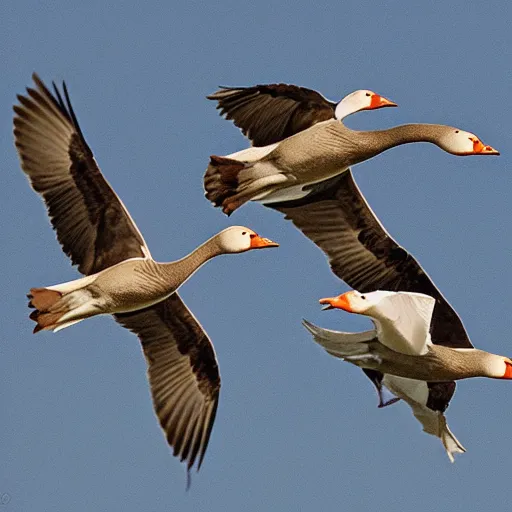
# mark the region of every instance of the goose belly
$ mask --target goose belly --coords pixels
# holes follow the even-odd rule
[[[385,374],[382,382],[393,394],[405,400],[412,400],[421,405],[426,406],[428,400],[429,392],[427,382],[393,375]]]
[[[282,141],[268,157],[281,172],[291,175],[301,183],[310,183],[327,179],[338,174],[348,167],[361,161],[360,147],[344,135],[343,131],[339,134],[337,123],[328,123],[324,125],[318,124],[311,128]]]
[[[314,185],[326,180],[328,178],[321,178],[323,179],[318,179],[305,183],[293,184],[285,188],[282,188],[274,191],[266,192],[252,199],[265,205],[268,204],[301,199],[308,195]],[[347,169],[338,170],[333,176],[339,175],[347,170]]]
[[[134,259],[118,264],[100,273],[93,285],[106,300],[110,313],[117,313],[134,311],[150,306],[163,300],[175,291],[180,283],[170,283],[157,272],[156,265],[152,260]]]

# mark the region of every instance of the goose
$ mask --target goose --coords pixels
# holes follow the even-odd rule
[[[181,461],[186,460],[188,473],[196,461],[198,471],[206,451],[216,413],[220,388],[220,379],[214,348],[206,333],[175,291],[206,261],[220,254],[233,254],[255,249],[277,247],[277,243],[261,237],[247,227],[233,226],[222,231],[180,260],[169,263],[157,263],[151,256],[148,246],[124,205],[103,176],[83,135],[72,107],[67,88],[63,82],[64,99],[54,83],[54,96],[35,73],[35,88],[27,88],[27,94],[18,96],[19,104],[14,106],[14,137],[22,168],[34,190],[41,195],[62,248],[85,277],[58,285],[31,289],[28,297],[33,311],[29,317],[37,323],[34,331],[47,330],[57,331],[90,317],[102,314],[113,314],[116,321],[139,337],[148,366],[148,375],[155,411],[169,444]]]
[[[280,83],[276,84],[264,84],[247,87],[223,87],[206,98],[217,102],[217,108],[226,119],[231,120],[256,147],[268,146],[306,129],[319,122],[335,119],[340,121],[349,115],[364,110],[370,110],[387,107],[394,107],[398,104],[370,90],[359,90],[352,92],[337,103],[328,100],[317,91],[290,84]]]
[[[454,463],[454,454],[466,451],[448,427],[444,413],[455,390],[455,380],[477,377],[486,377],[498,379],[512,379],[512,359],[472,348],[451,348],[431,343],[430,327],[436,299],[425,294],[410,292],[377,291],[363,294],[354,290],[337,296],[320,299],[320,303],[327,305],[325,309],[338,309],[370,317],[375,325],[374,329],[358,333],[349,333],[323,329],[304,320],[304,325],[313,336],[314,340],[330,354],[360,367],[379,371],[384,375],[383,382],[397,397],[403,399],[412,409],[414,415],[421,423],[425,432],[441,439],[450,461]]]
[[[431,142],[447,152],[457,156],[478,155],[499,155],[498,151],[482,142],[476,135],[450,126],[435,124],[414,124],[402,125],[383,130],[367,131],[353,131],[337,120],[328,120],[316,124],[271,146],[269,151],[256,160],[245,160],[243,150],[234,158],[212,155],[204,177],[205,197],[218,207],[228,216],[249,200],[259,201],[265,204],[302,198],[306,195],[310,186],[338,175],[354,165],[360,163],[396,146],[416,142]]]
[[[268,205],[285,215],[285,219],[289,220],[327,256],[332,272],[349,286],[364,293],[382,290],[422,293],[436,299],[430,326],[430,341],[436,348],[473,349],[473,345],[459,316],[412,254],[396,242],[386,230],[372,210],[354,179],[352,172],[348,170],[339,176],[314,186],[303,199]],[[383,382],[383,372],[363,367],[364,372],[376,388],[379,408],[396,403],[396,397],[390,394]],[[455,385],[447,386],[443,394],[440,390],[444,385],[437,383],[436,388],[436,397],[435,407],[443,412],[455,390]]]

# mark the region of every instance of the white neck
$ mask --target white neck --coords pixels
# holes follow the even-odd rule
[[[346,117],[357,112],[362,108],[359,100],[351,94],[341,100],[336,107],[335,112],[335,118],[340,121]]]

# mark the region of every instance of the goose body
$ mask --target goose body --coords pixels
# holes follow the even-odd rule
[[[213,345],[205,332],[175,291],[206,261],[221,254],[232,254],[278,245],[241,226],[233,226],[222,231],[180,260],[168,263],[155,262],[142,236],[123,204],[103,176],[81,131],[64,83],[65,102],[56,86],[54,96],[34,73],[35,88],[27,88],[27,94],[18,96],[19,104],[14,106],[14,136],[22,168],[34,189],[44,200],[53,226],[64,251],[85,277],[65,283],[30,290],[29,305],[35,309],[29,317],[37,322],[34,332],[42,330],[58,330],[97,314],[113,314],[116,321],[139,336],[148,365],[148,375],[156,414],[175,455],[186,461],[188,470],[196,463],[199,469],[205,454],[216,413],[220,388],[220,377]]]
[[[444,413],[455,390],[455,380],[476,377],[486,377],[504,379],[512,379],[512,359],[471,348],[452,348],[432,344],[429,333],[435,299],[421,294],[405,292],[386,292],[380,291],[363,294],[353,291],[338,296],[319,300],[330,308],[336,308],[369,316],[375,324],[375,329],[361,333],[346,333],[323,329],[304,320],[304,324],[314,338],[329,354],[371,371],[378,371],[383,375],[382,382],[397,398],[402,399],[411,407],[416,418],[422,423],[424,431],[441,439],[449,458],[453,462],[453,454],[465,451],[448,427]]]
[[[301,187],[303,193],[291,199],[287,193],[287,200],[303,198],[307,194],[311,185],[327,180],[346,171],[352,166],[369,159],[393,147],[414,142],[427,142],[435,144],[445,151],[459,156],[474,155],[495,155],[499,154],[493,147],[484,145],[474,134],[456,128],[443,125],[415,124],[397,126],[386,130],[368,131],[356,131],[348,128],[339,120],[330,120],[315,124],[311,127],[281,141],[270,151],[257,160],[244,160],[243,152],[238,153],[236,158],[212,156],[204,178],[206,197],[216,206],[221,206],[224,212],[229,215],[247,201],[258,200],[264,203],[280,200],[279,192],[290,187]]]
[[[224,230],[211,238],[183,259],[168,263],[155,262],[150,256],[143,258],[131,258],[120,262],[97,273],[69,282],[44,288],[34,288],[29,291],[30,306],[36,308],[31,318],[37,322],[35,333],[42,329],[57,331],[92,316],[103,314],[125,313],[149,307],[167,298],[173,293],[204,263],[215,256],[258,248],[277,246],[274,242],[260,237],[251,230],[241,226],[234,226]]]

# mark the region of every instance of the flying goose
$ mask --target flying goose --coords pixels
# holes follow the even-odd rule
[[[318,92],[307,88],[289,84],[281,83],[277,84],[265,84],[248,87],[223,87],[206,98],[217,101],[217,108],[226,119],[232,120],[251,141],[254,146],[268,146],[306,129],[319,122],[335,119],[342,121],[346,116],[359,111],[398,106],[395,103],[370,90],[360,90],[352,92],[337,103],[328,100]]]
[[[458,156],[475,155],[499,155],[498,151],[490,146],[484,145],[476,135],[453,127],[433,124],[414,124],[402,125],[383,130],[367,131],[355,131],[348,128],[341,122],[333,119],[316,124],[271,146],[267,152],[262,151],[257,160],[244,157],[244,151],[238,152],[234,158],[212,155],[204,177],[205,196],[216,206],[220,206],[225,214],[229,215],[249,200],[259,201],[265,204],[302,198],[306,195],[310,186],[340,174],[354,165],[369,159],[391,148],[404,144],[416,142],[431,142],[447,152]],[[250,157],[255,153],[250,147],[247,152]]]
[[[267,205],[286,215],[285,219],[289,220],[326,254],[334,274],[354,289],[367,293],[379,290],[417,292],[433,297],[436,301],[430,327],[431,340],[433,344],[454,348],[474,348],[459,317],[414,257],[390,236],[371,209],[357,185],[350,170],[311,188],[307,196],[299,200]],[[364,370],[377,388],[380,407],[388,404],[382,384],[382,373],[374,370]]]
[[[65,82],[63,86],[65,102],[54,83],[55,97],[37,76],[33,74],[36,88],[27,88],[27,95],[18,95],[19,104],[14,106],[14,136],[22,167],[34,190],[42,196],[62,248],[85,277],[53,286],[30,289],[29,306],[35,309],[29,317],[37,322],[34,332],[41,330],[59,330],[97,314],[113,314],[116,321],[136,334],[140,339],[148,365],[148,374],[155,410],[168,442],[181,461],[186,460],[188,472],[196,461],[199,470],[206,451],[218,404],[220,380],[215,352],[208,336],[175,291],[196,270],[209,259],[220,254],[238,253],[257,248],[276,247],[276,243],[261,237],[248,228],[236,226],[225,229],[185,257],[175,262],[161,263],[154,261],[142,236],[123,204],[103,176],[83,135],[71,105]]]
[[[306,321],[303,323],[316,340],[328,353],[358,366],[384,373],[383,382],[395,395],[408,403],[417,419],[421,422],[424,431],[441,439],[450,461],[454,462],[454,454],[466,451],[450,430],[443,414],[455,390],[455,380],[480,376],[501,379],[512,379],[512,359],[472,348],[449,348],[431,343],[430,327],[436,300],[432,297],[420,293],[379,291],[363,294],[353,290],[339,296],[321,299],[319,303],[327,305],[327,309],[335,308],[370,317],[376,327],[372,330],[358,333],[349,333],[323,329]]]

